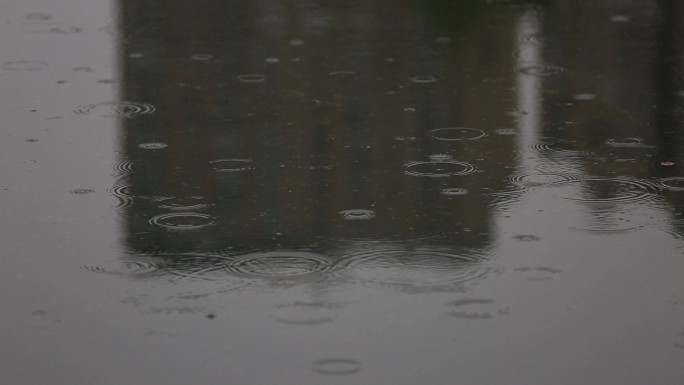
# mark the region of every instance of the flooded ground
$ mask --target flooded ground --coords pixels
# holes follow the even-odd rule
[[[684,7],[678,0],[553,0],[237,1],[193,0],[163,4],[147,0],[11,0],[0,3],[0,214],[0,307],[0,377],[5,384],[411,384],[680,384],[684,378],[684,82]]]

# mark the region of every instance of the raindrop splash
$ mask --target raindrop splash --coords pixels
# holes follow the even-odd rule
[[[159,226],[171,231],[197,231],[216,224],[214,220],[210,215],[191,212],[180,212],[178,213],[171,213],[163,214],[152,217],[149,221],[149,223],[154,225]]]
[[[343,210],[338,213],[343,219],[348,220],[369,220],[375,218],[376,212],[372,210],[362,209],[351,209],[347,210]]]

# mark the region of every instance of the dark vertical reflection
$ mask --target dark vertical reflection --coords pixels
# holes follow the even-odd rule
[[[489,192],[503,190],[514,154],[511,138],[494,135],[494,129],[510,125],[510,91],[514,83],[511,32],[516,19],[499,7],[471,1],[456,5],[439,2],[339,2],[323,5],[306,2],[219,2],[203,0],[160,7],[154,2],[121,0],[121,16],[124,101],[154,104],[156,112],[124,119],[125,152],[136,168],[119,187],[128,204],[123,208],[128,247],[137,253],[173,253],[206,252],[232,255],[275,250],[306,250],[326,254],[359,242],[386,242],[402,250],[408,241],[430,240],[422,245],[451,248],[484,248],[491,237]],[[430,131],[447,127],[474,127],[484,136],[474,141],[457,137],[437,139]],[[491,25],[486,31],[478,28],[479,23]],[[445,23],[453,18],[465,23]]]

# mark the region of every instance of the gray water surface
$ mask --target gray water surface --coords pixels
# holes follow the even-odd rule
[[[0,282],[0,384],[175,384],[533,384],[670,385],[684,382],[684,94],[684,6],[678,0],[559,0],[231,1],[199,0],[162,3],[148,0],[8,0],[0,3]]]

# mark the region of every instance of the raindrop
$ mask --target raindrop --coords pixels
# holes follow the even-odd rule
[[[448,304],[448,306],[455,309],[449,313],[449,315],[456,318],[469,319],[477,319],[481,320],[494,318],[495,314],[504,315],[508,313],[508,309],[499,309],[493,308],[495,301],[488,299],[471,298],[473,299],[462,299],[453,301]]]
[[[191,56],[191,60],[200,61],[207,61],[213,59],[213,55],[209,54],[195,54]]]
[[[301,46],[305,44],[304,40],[300,39],[291,39],[289,42],[290,45],[293,46]]]
[[[645,144],[641,138],[631,137],[617,139],[613,138],[609,139],[605,142],[608,146],[616,148],[652,148],[653,146]]]
[[[663,166],[670,167],[675,165],[675,163],[670,161],[664,161],[660,162],[660,165]]]
[[[626,15],[614,15],[610,17],[610,21],[612,22],[619,23],[623,23],[628,22],[630,21],[630,17]]]
[[[116,84],[117,82],[116,80],[112,79],[101,79],[96,81],[98,82],[96,83],[105,84]]]
[[[205,214],[190,212],[181,212],[177,213],[170,213],[158,215],[150,219],[148,223],[155,225],[174,231],[196,231],[214,225],[215,223],[214,219],[209,215]]]
[[[276,57],[268,57],[270,58],[266,58],[265,61],[272,64],[280,62],[280,59]]]
[[[96,192],[95,191],[91,189],[75,189],[70,192],[73,194],[81,195],[88,194]]]
[[[508,179],[512,183],[518,185],[531,187],[536,186],[544,186],[558,183],[574,181],[580,180],[580,176],[572,174],[563,174],[542,173],[538,174],[514,175]]]
[[[362,370],[361,369],[362,364],[357,360],[346,358],[328,358],[319,360],[314,363],[314,369],[317,373],[327,375],[349,375],[357,373]]]
[[[38,21],[44,21],[51,20],[52,16],[46,13],[40,12],[33,12],[26,14],[25,17],[27,20]]]
[[[209,162],[213,165],[214,170],[220,172],[242,172],[254,169],[253,161],[248,159],[221,159]]]
[[[321,274],[329,271],[333,268],[333,264],[328,257],[315,253],[299,251],[274,251],[249,254],[236,257],[226,264],[225,268],[228,272],[239,276],[251,278],[282,279],[295,279],[316,277]]]
[[[341,307],[337,304],[324,302],[294,302],[294,303],[276,306],[278,315],[274,317],[277,322],[293,325],[318,325],[333,322],[336,318],[326,313]]]
[[[428,75],[425,75],[421,76],[415,76],[410,79],[412,83],[422,84],[433,83],[437,82],[437,79],[433,76]]]
[[[684,332],[682,332],[677,335],[677,339],[675,341],[673,345],[677,348],[682,349],[684,349]]]
[[[82,67],[77,67],[73,68],[73,71],[78,72],[82,72],[86,73],[93,72],[92,68],[85,66],[80,66]]]
[[[372,210],[362,209],[352,209],[348,210],[343,210],[338,213],[343,219],[348,220],[367,220],[375,218],[376,212]]]
[[[153,259],[137,259],[133,260],[126,260],[106,263],[93,266],[82,266],[83,269],[91,272],[130,277],[145,277],[157,275],[155,274],[159,272],[161,266],[160,261]]]
[[[548,280],[552,279],[554,275],[561,273],[561,270],[553,268],[547,267],[521,267],[516,269],[513,271],[522,273],[527,280],[533,281],[537,281]]]
[[[82,115],[89,115],[96,113],[103,117],[117,117],[132,118],[141,115],[150,114],[155,111],[155,107],[150,104],[141,103],[126,101],[121,102],[106,102],[86,105],[78,107],[73,111],[77,114]]]
[[[1,67],[6,70],[15,71],[37,71],[45,69],[48,65],[48,63],[40,61],[25,61],[12,61],[4,63]]]
[[[412,176],[435,177],[444,177],[468,175],[476,172],[476,168],[471,164],[464,162],[452,160],[445,161],[413,161],[404,165],[402,172],[407,175]]]
[[[495,130],[495,133],[499,135],[505,135],[503,136],[513,135],[517,135],[518,133],[519,132],[515,129],[511,128],[500,128]]]
[[[329,72],[328,76],[341,76],[339,77],[346,76],[351,76],[356,75],[356,73],[352,71],[348,71],[343,70],[339,71],[335,71]]]
[[[669,177],[660,179],[660,184],[664,189],[675,192],[684,192],[684,177]]]
[[[445,44],[452,42],[450,41],[452,40],[448,37],[444,36],[439,36],[441,37],[437,37],[435,40],[436,43]]]
[[[457,250],[433,248],[401,249],[393,249],[364,250],[357,253],[350,254],[341,259],[339,264],[346,272],[362,282],[374,285],[387,286],[398,290],[442,288],[446,286],[455,287],[467,283],[475,283],[494,271],[493,269],[484,265],[488,255],[475,250],[463,249]]]
[[[210,206],[204,202],[204,198],[199,196],[193,196],[191,197],[163,197],[157,200],[159,208],[172,210],[177,211],[182,211],[199,210]]]
[[[539,241],[541,238],[535,235],[529,234],[519,234],[521,235],[516,235],[512,237],[514,239],[525,242]]]
[[[467,189],[463,188],[445,188],[441,190],[441,194],[443,195],[452,196],[459,196],[466,195],[470,192]]]
[[[141,58],[145,55],[141,53],[131,53],[127,56],[130,58]]]
[[[581,94],[576,94],[572,96],[573,99],[581,101],[585,101],[594,100],[596,99],[596,95],[595,94],[585,93],[579,93]]]
[[[473,128],[455,127],[449,127],[447,128],[440,128],[431,130],[430,132],[433,138],[444,141],[453,141],[476,140],[486,136],[487,134],[482,130]]]
[[[30,142],[33,143],[38,142],[38,139],[34,138],[33,138],[26,139],[26,142]]]
[[[567,71],[565,68],[556,66],[533,65],[531,66],[520,67],[516,70],[520,73],[527,75],[536,76],[540,76],[542,77],[554,75],[561,74]]]
[[[263,74],[245,74],[241,75],[238,75],[237,78],[240,82],[247,83],[259,83],[264,82],[267,80],[267,76]]]
[[[453,158],[451,155],[447,154],[434,154],[427,157],[432,161],[438,162],[441,161],[446,161],[453,160]]]
[[[160,142],[152,142],[148,143],[142,143],[138,145],[139,148],[147,150],[154,150],[163,149],[167,147],[168,147],[168,145],[164,143]]]
[[[659,186],[651,181],[627,178],[602,178],[594,177],[564,182],[554,183],[553,186],[577,186],[579,189],[557,189],[557,193],[561,198],[586,203],[623,203],[653,200],[659,191]]]

